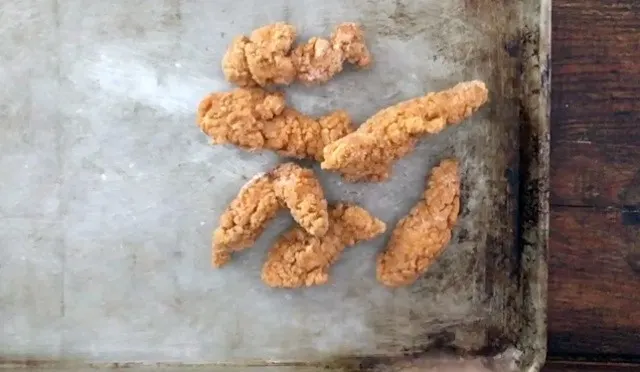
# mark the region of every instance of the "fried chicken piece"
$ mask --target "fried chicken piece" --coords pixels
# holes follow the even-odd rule
[[[274,189],[273,181],[269,174],[259,174],[244,185],[236,197],[226,209],[220,218],[219,227],[213,232],[213,245],[212,266],[219,267],[230,261],[232,251],[239,251],[251,246],[263,231],[268,221],[274,218],[281,206]]]
[[[274,180],[274,187],[276,195],[279,199],[290,211],[295,221],[305,230],[312,235],[317,236],[323,236],[327,231],[329,224],[329,219],[327,209],[327,203],[321,186],[313,171],[307,168],[303,168],[293,163],[287,163],[278,167],[271,173]]]
[[[313,236],[298,226],[285,233],[275,244],[270,251],[262,270],[262,280],[270,287],[295,288],[303,286],[321,285],[329,281],[329,267],[337,261],[341,253],[346,247],[354,245],[360,241],[372,239],[385,231],[386,227],[385,223],[374,217],[364,209],[356,205],[340,203],[331,207],[329,213],[330,224],[327,233],[322,237]]]
[[[351,23],[343,23],[338,26],[332,35],[330,40],[315,37],[310,39],[306,44],[298,46],[293,53],[293,57],[294,63],[298,72],[297,79],[308,85],[319,83],[325,83],[337,74],[343,70],[343,66],[345,61],[362,68],[368,66],[372,60],[371,55],[364,41],[364,34],[357,24]]]
[[[242,36],[235,38],[223,57],[222,65],[223,71],[227,80],[242,87],[261,86],[272,84],[279,84],[288,85],[296,79],[296,69],[289,55],[296,38],[296,31],[293,26],[283,23],[276,23],[261,27],[253,31],[249,38]]]
[[[257,175],[243,187],[221,216],[219,226],[213,233],[212,262],[213,267],[220,267],[229,261],[232,252],[242,250],[252,246],[264,230],[268,222],[274,218],[279,209],[286,207],[290,210],[294,218],[304,230],[313,236],[323,236],[327,231],[329,223],[327,205],[322,188],[312,170],[301,167],[293,163],[285,163],[266,173]]]
[[[271,93],[259,88],[238,88],[230,92],[213,93],[205,97],[198,106],[197,123],[201,130],[213,139],[215,144],[232,144],[247,150],[269,149],[275,151],[281,155],[300,159],[306,158],[322,161],[322,148],[328,144],[352,132],[351,121],[348,114],[344,111],[340,110],[316,119],[306,116],[291,108],[287,108],[284,96],[279,93]]]
[[[460,208],[460,180],[458,162],[453,159],[446,159],[433,169],[422,198],[412,209],[408,215],[399,221],[395,228],[385,251],[380,254],[377,259],[377,279],[386,286],[397,287],[411,284],[418,279],[437,258],[449,242],[452,235],[452,229],[457,221]]]
[[[371,56],[364,42],[364,35],[359,26],[353,23],[343,23],[338,26],[329,40],[314,37],[303,45],[293,48],[296,37],[296,29],[291,25],[279,22],[261,27],[253,31],[249,37],[241,36],[234,38],[223,57],[222,64],[223,72],[227,80],[241,87],[267,86],[273,84],[288,85],[297,79],[307,84],[324,83],[342,70],[345,61],[360,67],[367,67],[371,62]]]
[[[324,160],[321,165],[323,169],[340,171],[347,181],[382,181],[388,179],[393,163],[413,150],[420,137],[427,134],[435,134],[441,131],[448,125],[456,124],[469,117],[481,107],[488,99],[488,91],[484,83],[478,80],[460,83],[449,89],[440,92],[430,93],[425,96],[405,101],[380,111],[370,118],[354,132],[327,145],[323,150]]]

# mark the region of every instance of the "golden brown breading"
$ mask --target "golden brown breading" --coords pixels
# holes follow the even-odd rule
[[[322,236],[327,232],[329,221],[327,209],[327,202],[324,196],[323,190],[312,169],[303,168],[293,163],[287,163],[276,168],[271,174],[274,180],[274,188],[277,196],[281,201],[290,211],[295,221],[304,229],[312,235],[317,236]]]
[[[239,36],[234,38],[222,60],[222,66],[223,72],[227,80],[234,82],[237,85],[243,87],[252,87],[256,85],[249,70],[249,66],[245,54],[245,48],[250,42],[248,38],[244,36]]]
[[[380,254],[377,259],[377,279],[382,283],[388,286],[393,287],[408,285],[416,281],[438,257],[451,239],[452,229],[457,221],[460,208],[460,178],[457,160],[446,159],[433,169],[422,199],[414,206],[408,215],[399,221],[395,228],[385,251]]]
[[[264,26],[253,31],[250,36],[249,41],[245,46],[245,55],[250,73],[253,80],[258,86],[265,86],[271,84],[280,84],[287,85],[294,81],[296,74],[296,69],[291,59],[288,55],[292,48],[296,38],[296,31],[293,26],[282,23],[276,23],[276,24]]]
[[[297,31],[293,26],[283,23],[275,23],[258,28],[251,33],[250,37],[240,36],[234,39],[223,57],[222,64],[223,72],[227,80],[241,87],[265,86],[273,84],[288,85],[297,79],[307,84],[324,83],[342,70],[345,60],[362,68],[371,63],[371,56],[364,42],[364,35],[359,26],[353,23],[341,23],[332,35],[331,40],[312,38],[305,44],[293,49]]]
[[[346,61],[359,67],[365,67],[369,65],[372,59],[364,41],[364,35],[361,29],[355,23],[343,23],[338,26],[332,35],[330,41],[325,39],[315,37],[310,39],[307,43],[299,46],[293,51],[293,60],[297,70],[297,78],[305,84],[324,83],[343,70],[344,61]]]
[[[271,93],[259,88],[238,88],[230,92],[213,93],[204,98],[198,106],[197,122],[202,131],[212,138],[215,144],[232,144],[248,150],[270,149],[282,155],[301,159],[308,158],[321,161],[324,146],[352,132],[351,121],[347,113],[340,110],[318,119],[313,119],[287,107],[283,95],[279,93]]]
[[[361,241],[371,239],[383,233],[386,228],[384,223],[371,215],[361,207],[351,204],[341,203],[329,208],[330,224],[327,233],[322,237],[313,236],[298,226],[285,233],[275,244],[270,251],[262,270],[262,280],[268,285],[272,287],[294,288],[304,286],[320,285],[328,282],[330,266],[335,263],[344,249]]]
[[[388,178],[392,165],[399,159],[412,151],[420,137],[426,134],[435,134],[441,131],[448,125],[456,124],[469,117],[488,100],[488,92],[484,83],[479,80],[460,83],[449,89],[435,93],[430,93],[423,97],[408,100],[382,110],[370,118],[354,132],[338,140],[328,144],[323,150],[324,160],[321,165],[323,169],[340,171],[348,181],[382,181]]]
[[[252,246],[263,231],[267,223],[274,218],[279,209],[285,207],[290,210],[295,220],[310,234],[316,236],[323,236],[327,231],[329,220],[327,205],[322,188],[312,170],[301,167],[293,163],[285,163],[264,174],[260,174],[248,182],[226,209],[220,218],[220,225],[213,233],[212,263],[213,267],[220,267],[229,261],[232,252],[242,250]]]
[[[251,246],[263,231],[268,221],[274,218],[280,206],[279,201],[276,196],[271,177],[267,174],[259,174],[246,184],[220,217],[219,227],[213,232],[212,263],[213,267],[220,267],[230,260],[231,252],[242,250]]]

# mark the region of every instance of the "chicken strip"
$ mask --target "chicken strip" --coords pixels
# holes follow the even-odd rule
[[[244,186],[223,213],[220,219],[219,227],[213,232],[212,263],[213,267],[220,267],[230,260],[232,252],[242,250],[252,246],[265,229],[267,223],[274,218],[278,210],[285,207],[289,208],[294,218],[304,230],[313,236],[323,236],[327,231],[329,223],[327,205],[322,188],[312,170],[301,167],[293,163],[285,163],[266,173],[257,175]]]
[[[346,111],[339,110],[318,119],[313,119],[287,107],[284,97],[281,93],[271,93],[259,88],[238,88],[230,92],[213,93],[204,98],[198,106],[197,123],[201,130],[213,139],[215,144],[232,144],[247,150],[269,149],[275,151],[281,155],[300,159],[305,158],[321,161],[324,146],[352,132],[351,121]]]
[[[236,197],[229,205],[221,216],[219,222],[219,227],[213,232],[213,245],[212,264],[215,268],[225,264],[230,260],[232,252],[242,250],[251,246],[263,231],[268,221],[274,218],[281,205],[276,196],[272,179],[269,174],[259,174],[244,185]]]
[[[241,87],[264,86],[272,84],[288,85],[296,79],[296,69],[290,55],[296,36],[296,31],[293,26],[283,23],[275,23],[255,29],[249,37],[241,36],[234,39],[223,57],[222,64],[223,72],[227,80]]]
[[[456,124],[469,117],[481,107],[488,99],[488,90],[482,81],[470,81],[457,84],[450,89],[405,101],[382,110],[369,119],[354,132],[327,145],[323,150],[324,160],[321,165],[323,169],[339,171],[349,181],[382,181],[388,179],[393,163],[413,150],[420,137],[427,134],[437,134],[448,125]]]
[[[325,83],[343,70],[344,62],[346,61],[361,68],[367,67],[373,60],[364,41],[364,34],[357,24],[351,23],[343,23],[337,27],[330,40],[314,37],[304,44],[297,47],[293,53],[293,60],[297,70],[297,79],[307,85]]]
[[[324,236],[327,231],[329,224],[329,219],[327,209],[327,203],[321,186],[313,171],[307,168],[303,168],[293,163],[287,163],[278,167],[271,173],[274,180],[274,187],[276,195],[279,199],[290,211],[295,221],[305,230],[312,235],[317,236]]]
[[[414,206],[408,215],[399,221],[395,228],[385,251],[380,254],[377,259],[377,279],[386,286],[395,287],[408,285],[417,280],[438,257],[450,241],[452,234],[452,229],[457,221],[460,208],[460,180],[458,162],[452,159],[446,159],[433,169],[422,199]]]
[[[346,247],[354,245],[361,241],[371,239],[383,233],[386,228],[385,223],[371,215],[365,210],[357,205],[340,203],[330,208],[329,214],[330,224],[328,231],[323,237],[313,236],[300,227],[295,227],[286,233],[278,240],[270,251],[262,270],[262,279],[267,285],[272,287],[295,288],[305,286],[321,285],[329,281],[329,267],[337,261],[341,253]]]
[[[369,66],[372,59],[364,41],[364,35],[359,26],[353,23],[343,23],[338,26],[329,40],[314,37],[305,44],[294,48],[296,29],[291,25],[279,22],[261,27],[253,31],[249,37],[241,36],[234,38],[223,57],[222,64],[223,73],[228,81],[241,87],[269,86],[273,84],[288,85],[297,79],[306,84],[324,83],[343,70],[344,61],[361,67]]]

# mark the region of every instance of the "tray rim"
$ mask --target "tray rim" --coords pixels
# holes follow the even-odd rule
[[[552,0],[535,0],[533,5],[539,7],[539,19],[536,25],[540,36],[534,42],[538,52],[533,56],[538,60],[529,62],[537,65],[538,76],[522,76],[527,83],[532,83],[527,91],[521,92],[525,95],[522,99],[525,106],[529,109],[532,129],[538,131],[535,145],[539,151],[535,155],[534,166],[526,170],[529,174],[527,181],[533,184],[535,203],[539,206],[533,223],[523,225],[524,234],[535,234],[535,245],[528,250],[525,243],[523,258],[530,258],[530,262],[526,267],[529,275],[537,275],[537,280],[525,280],[525,293],[528,292],[532,298],[537,297],[539,306],[529,307],[531,323],[523,331],[532,336],[533,351],[529,363],[521,366],[521,371],[532,372],[539,372],[546,362],[548,333],[547,326],[548,284],[548,248],[549,226],[550,129],[551,87]],[[524,73],[531,73],[534,69],[525,69]]]

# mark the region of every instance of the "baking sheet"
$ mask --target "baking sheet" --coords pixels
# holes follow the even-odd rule
[[[0,24],[3,31],[0,100],[3,131],[0,164],[0,313],[3,324],[0,345],[5,361],[27,360],[83,361],[93,363],[129,362],[218,363],[239,365],[273,363],[329,363],[359,357],[392,357],[441,348],[483,354],[515,347],[524,368],[539,365],[544,348],[546,198],[548,66],[548,3],[536,1],[392,1],[340,0],[306,1],[187,1],[89,3],[77,0],[16,1],[3,2]],[[237,255],[223,270],[210,268],[210,234],[223,210],[246,180],[282,161],[271,152],[253,154],[228,146],[211,146],[193,122],[199,99],[209,92],[233,89],[223,78],[219,62],[232,37],[277,20],[296,25],[301,39],[330,33],[341,20],[361,22],[375,62],[367,72],[348,69],[326,85],[311,88],[295,85],[285,89],[290,106],[314,116],[345,108],[357,124],[387,105],[476,78],[487,82],[491,102],[469,121],[423,141],[412,154],[395,165],[390,181],[378,184],[347,184],[334,174],[318,171],[329,201],[355,201],[389,224],[388,233],[420,197],[428,171],[445,156],[459,156],[462,165],[463,211],[449,248],[423,278],[409,288],[389,290],[375,282],[374,256],[384,247],[387,236],[349,248],[333,268],[328,286],[293,291],[269,289],[260,282],[260,268],[270,243],[292,223],[286,215],[279,216],[253,248]]]

